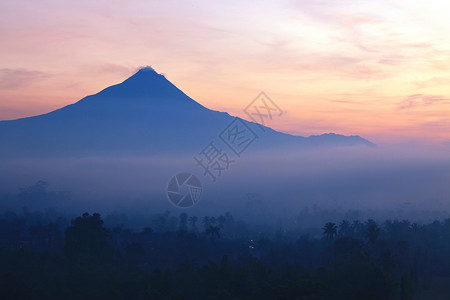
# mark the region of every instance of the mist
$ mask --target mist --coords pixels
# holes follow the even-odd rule
[[[362,147],[340,147],[325,149],[288,151],[249,151],[234,160],[215,182],[187,155],[172,157],[101,157],[13,160],[1,160],[0,189],[2,195],[1,210],[20,210],[23,206],[41,210],[52,208],[64,212],[100,211],[104,213],[123,212],[130,214],[150,214],[162,211],[181,211],[169,202],[167,196],[167,185],[171,177],[181,172],[193,173],[201,182],[203,189],[199,203],[193,207],[180,210],[192,214],[205,215],[229,212],[255,223],[289,223],[302,212],[316,210],[328,211],[326,217],[336,219],[344,217],[353,212],[355,218],[408,218],[425,221],[433,218],[446,216],[449,209],[450,179],[450,161],[446,147],[439,148],[385,147],[370,148]],[[40,180],[48,183],[48,190],[54,192],[65,192],[66,198],[50,201],[7,201],[8,196],[19,194],[20,190],[31,186]],[[312,217],[310,225],[305,219],[301,226],[319,225],[321,220]]]

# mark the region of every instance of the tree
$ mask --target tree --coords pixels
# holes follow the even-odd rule
[[[72,259],[77,259],[82,258],[88,260],[103,260],[111,258],[113,254],[113,249],[108,240],[110,236],[109,231],[104,228],[100,214],[94,213],[92,216],[85,212],[81,217],[78,217],[71,222],[71,226],[66,229],[65,234],[65,242],[64,251],[67,256]]]
[[[202,220],[203,225],[205,229],[206,230],[210,225],[210,218],[208,216],[204,216]]]
[[[218,226],[214,226],[210,225],[206,230],[206,232],[205,233],[210,236],[211,239],[214,240],[217,238],[220,238],[220,227]]]
[[[374,220],[368,220],[366,224],[366,228],[364,232],[364,234],[369,243],[374,244],[378,239],[378,238],[381,234],[381,230],[378,225]]]
[[[20,189],[19,199],[26,201],[31,205],[33,204],[31,203],[39,202],[41,205],[43,201],[49,200],[50,197],[51,199],[51,193],[49,193],[47,189],[48,189],[49,184],[46,182],[41,180],[29,187],[24,189]]]
[[[335,223],[329,222],[328,223],[327,222],[323,228],[323,233],[327,239],[331,240],[332,239],[336,236],[337,232],[337,227]]]
[[[166,211],[162,214],[158,215],[154,221],[154,227],[157,232],[162,232],[165,228],[167,224],[170,213],[169,211]]]
[[[47,189],[49,185],[48,182],[47,182],[40,180],[38,182],[33,185],[29,187],[24,189],[22,187],[20,190],[22,195],[23,194],[43,194],[47,193]]]
[[[341,237],[350,237],[354,235],[353,229],[349,221],[345,220],[343,220],[339,225],[338,231],[338,235]]]
[[[198,218],[197,216],[193,216],[189,218],[189,223],[191,227],[191,229],[194,233],[195,231],[196,233],[197,229],[196,223],[198,222]]]
[[[181,213],[179,217],[179,231],[182,232],[187,232],[187,223],[188,217],[187,213]]]
[[[359,221],[360,220],[356,220],[354,221],[353,221],[351,226],[354,237],[359,238],[363,238],[364,224]]]

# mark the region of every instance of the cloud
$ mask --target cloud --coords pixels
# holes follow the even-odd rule
[[[418,107],[428,106],[439,103],[440,104],[445,103],[449,103],[450,98],[442,97],[444,96],[435,95],[413,94],[414,95],[410,95],[402,101],[400,103],[398,107],[398,109],[408,109]]]
[[[364,6],[352,5],[351,1],[332,1],[328,0],[322,1],[314,1],[296,0],[291,2],[293,8],[321,22],[327,22],[340,25],[348,28],[368,24],[374,24],[383,22],[383,17],[377,15],[369,11]]]
[[[121,75],[121,76],[125,75],[129,75],[134,72],[138,72],[138,68],[134,67],[130,67],[118,64],[106,63],[94,66],[90,66],[89,69],[91,72],[94,71],[100,74],[108,73],[112,73]]]
[[[331,99],[333,100],[328,100],[328,101],[333,103],[348,104],[355,104],[359,105],[363,104],[363,103],[356,101],[349,100],[343,99]]]
[[[429,130],[435,130],[444,129],[448,129],[450,125],[450,118],[445,118],[442,118],[432,121],[420,123],[420,127]]]
[[[19,69],[11,69],[5,68],[0,70],[0,89],[15,89],[20,88],[27,87],[35,82],[49,77],[49,75],[43,72],[33,70]]]
[[[419,89],[424,88],[434,87],[441,86],[448,86],[450,82],[450,78],[446,77],[434,77],[432,78],[427,80],[417,81],[414,82],[415,86]]]

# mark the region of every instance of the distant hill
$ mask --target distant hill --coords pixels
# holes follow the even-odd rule
[[[109,87],[94,95],[88,96],[75,103],[49,113],[32,117],[0,122],[0,157],[76,157],[106,155],[187,155],[191,157],[203,149],[211,141],[217,138],[229,124],[235,120],[239,126],[248,128],[261,138],[251,146],[252,151],[263,151],[267,149],[279,149],[367,145],[371,147],[376,146],[367,140],[358,136],[346,136],[335,134],[327,134],[305,138],[278,132],[267,127],[260,127],[254,123],[232,117],[228,113],[210,110],[190,98],[170,82],[162,75],[148,67],[140,70],[122,83]]]

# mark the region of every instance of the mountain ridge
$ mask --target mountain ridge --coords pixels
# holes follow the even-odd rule
[[[150,67],[145,67],[119,84],[108,87],[93,95],[89,95],[74,103],[45,114],[13,120],[0,121],[0,156],[75,156],[98,155],[150,155],[174,153],[181,151],[200,151],[208,139],[214,139],[234,118],[227,113],[209,109],[192,99],[163,76]],[[284,147],[319,147],[364,145],[374,147],[371,142],[359,136],[345,136],[336,134],[320,135],[305,137],[291,135],[262,126],[267,132],[260,150]],[[238,118],[246,125],[256,127],[255,123]]]

